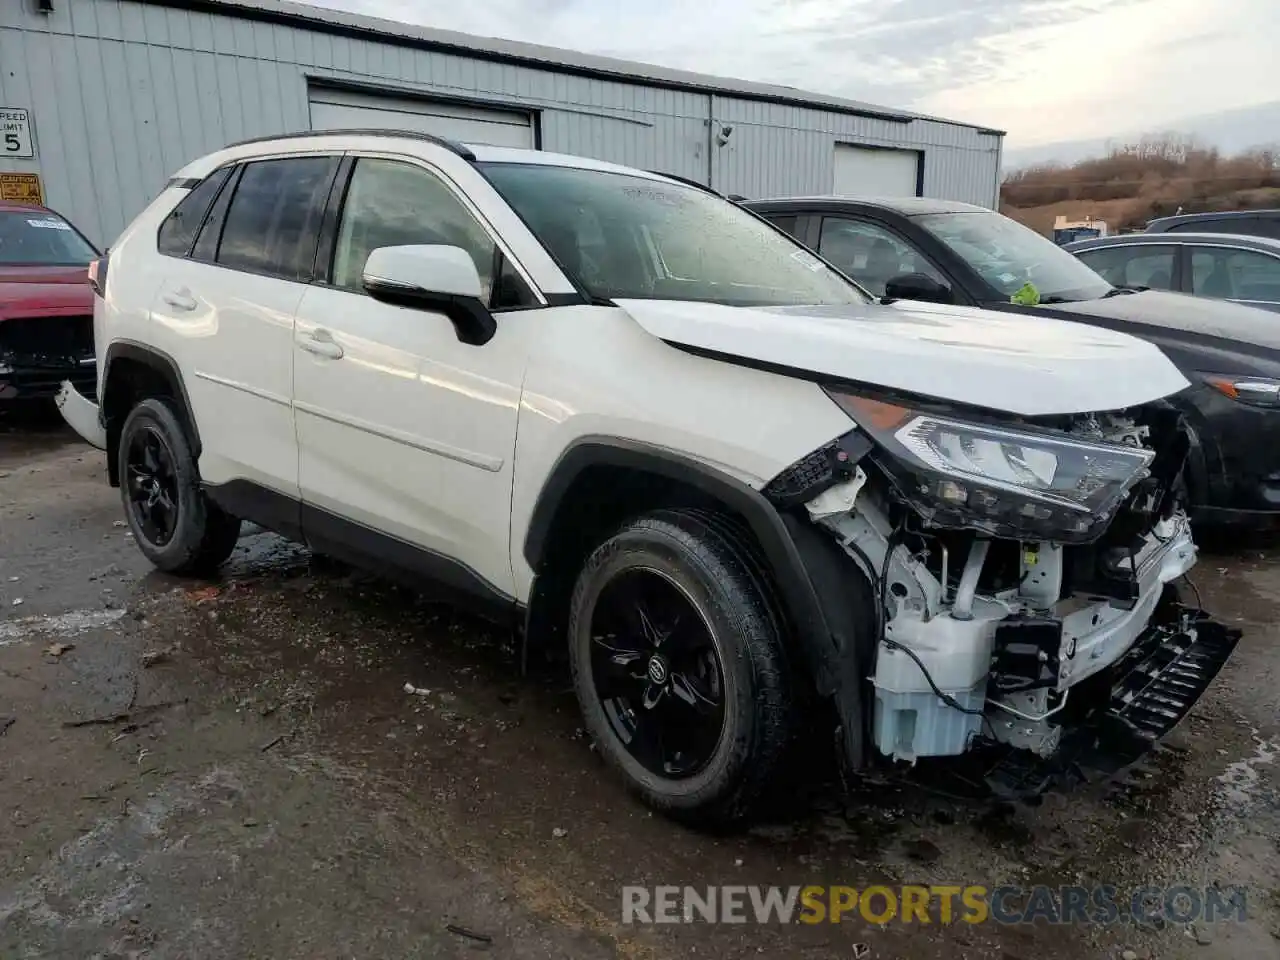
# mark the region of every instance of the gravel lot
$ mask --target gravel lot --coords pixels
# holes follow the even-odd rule
[[[101,456],[52,424],[0,421],[0,920],[0,958],[237,958],[580,957],[774,957],[1227,958],[1280,957],[1280,813],[1274,757],[1280,748],[1280,552],[1261,544],[1202,556],[1194,578],[1210,610],[1247,630],[1237,654],[1169,744],[1123,783],[1091,785],[1033,807],[962,803],[911,786],[864,788],[848,796],[836,785],[820,748],[790,812],[735,836],[701,836],[650,815],[618,788],[583,738],[566,674],[550,664],[521,680],[512,636],[259,532],[246,534],[222,581],[178,582],[152,572],[129,539]],[[985,925],[639,926],[620,924],[624,884],[839,883],[874,883],[1220,884],[1248,886],[1248,920],[1208,926],[1008,927]]]

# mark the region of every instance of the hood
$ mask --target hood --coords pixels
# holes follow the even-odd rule
[[[670,343],[720,354],[1024,416],[1093,412],[1126,408],[1167,396],[1189,385],[1176,368],[1154,345],[1120,333],[1060,320],[950,306],[908,303],[792,308],[741,308],[692,301],[616,300],[648,332]]]
[[[1093,300],[1051,304],[1055,312],[1135,323],[1162,329],[1215,337],[1280,351],[1280,323],[1274,312],[1230,302],[1170,292],[1152,290]]]
[[[10,317],[79,312],[91,314],[93,310],[93,294],[87,280],[87,268],[83,266],[54,266],[50,267],[30,266],[0,266],[0,320]]]

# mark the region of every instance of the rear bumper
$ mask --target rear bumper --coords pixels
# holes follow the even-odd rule
[[[56,403],[65,421],[84,439],[93,446],[99,449],[106,449],[106,434],[99,417],[99,406],[91,400],[71,381],[64,381],[61,385],[56,397]]]

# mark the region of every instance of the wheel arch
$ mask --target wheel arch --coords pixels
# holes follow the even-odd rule
[[[177,363],[170,355],[152,346],[130,341],[115,341],[107,348],[103,366],[103,384],[99,419],[106,433],[109,482],[114,486],[119,484],[117,452],[123,423],[129,412],[138,401],[147,397],[164,396],[175,403],[194,456],[198,461],[202,448],[198,429],[184,381]]]
[[[750,532],[775,590],[791,639],[804,658],[820,693],[832,693],[836,679],[836,650],[826,616],[798,545],[782,515],[764,495],[739,479],[691,457],[659,447],[608,437],[584,437],[565,450],[552,468],[535,503],[522,545],[523,556],[535,574],[526,614],[525,647],[554,635],[560,602],[566,599],[577,570],[567,571],[610,529],[640,510],[679,505],[670,499],[687,497],[690,504],[712,506],[738,517]],[[607,495],[586,501],[607,506],[600,523],[592,525],[590,506],[583,517],[583,494],[593,487],[608,490]],[[620,490],[618,481],[623,478],[635,480]]]

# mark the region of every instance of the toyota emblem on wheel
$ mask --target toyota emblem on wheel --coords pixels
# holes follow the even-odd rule
[[[654,684],[659,685],[665,684],[668,678],[668,670],[666,665],[661,658],[655,656],[650,659],[648,663],[647,670],[649,678]]]

